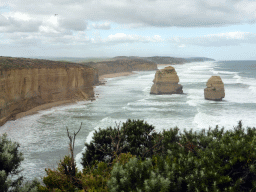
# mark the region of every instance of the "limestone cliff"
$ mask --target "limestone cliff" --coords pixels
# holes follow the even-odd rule
[[[87,99],[94,97],[93,85],[98,84],[98,75],[97,70],[89,67],[77,64],[43,60],[32,59],[0,57],[0,124],[4,124],[7,120],[15,118],[16,114],[26,111],[43,104],[60,101],[69,100],[73,101]]]
[[[137,58],[129,59],[125,59],[120,58],[110,61],[104,61],[96,63],[90,62],[92,63],[85,63],[85,64],[95,68],[98,70],[98,74],[101,75],[109,74],[114,73],[127,72],[138,71],[142,71],[157,70],[157,64],[153,62],[149,61],[146,61],[142,59],[135,59]]]
[[[204,93],[205,99],[210,100],[221,101],[225,96],[225,94],[224,85],[220,76],[213,76],[207,81],[206,86],[208,87],[204,89]]]
[[[182,85],[178,84],[179,80],[179,78],[175,70],[172,66],[168,66],[170,67],[165,67],[165,68],[156,72],[155,77],[153,81],[154,83],[151,88],[150,94],[181,94],[183,93],[182,89]]]

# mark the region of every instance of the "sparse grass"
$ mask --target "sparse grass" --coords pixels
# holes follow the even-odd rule
[[[0,56],[0,70],[5,69],[17,69],[40,68],[49,68],[66,67],[79,67],[83,66],[81,64],[73,63],[66,61],[55,61],[40,59],[21,58],[11,57],[4,57]]]

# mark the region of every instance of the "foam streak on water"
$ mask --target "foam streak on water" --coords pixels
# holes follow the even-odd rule
[[[251,73],[243,73],[243,69],[236,70],[228,64],[219,62],[197,62],[180,65],[174,65],[177,72],[185,94],[179,95],[149,95],[154,77],[155,71],[139,72],[130,76],[120,77],[109,79],[106,85],[95,87],[95,93],[100,95],[93,101],[79,102],[75,104],[53,108],[45,111],[41,111],[37,114],[25,117],[14,121],[10,121],[0,128],[0,134],[7,132],[9,137],[14,141],[19,142],[21,146],[20,149],[24,155],[25,159],[21,166],[25,169],[23,173],[29,180],[35,177],[41,177],[45,175],[44,168],[56,168],[58,162],[63,156],[68,154],[68,140],[66,130],[67,126],[71,132],[77,131],[82,121],[82,129],[76,139],[76,147],[75,151],[77,164],[81,168],[80,162],[84,149],[84,142],[89,143],[92,139],[94,131],[100,128],[105,128],[109,126],[115,126],[115,123],[124,122],[128,119],[143,119],[149,123],[154,125],[157,131],[160,131],[178,126],[180,130],[193,128],[197,132],[203,128],[215,127],[216,125],[223,126],[227,129],[233,129],[239,120],[243,120],[244,126],[256,126],[256,120],[254,116],[256,110],[256,76]],[[225,85],[225,90],[226,96],[222,102],[209,101],[204,99],[204,90],[207,80],[213,75],[220,75]]]

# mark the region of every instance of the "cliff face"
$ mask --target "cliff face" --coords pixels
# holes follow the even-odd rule
[[[225,94],[224,85],[220,76],[213,76],[207,81],[206,86],[208,87],[204,89],[204,93],[205,99],[210,100],[221,101],[225,96]]]
[[[175,70],[172,66],[168,66],[170,67],[165,67],[165,68],[156,72],[154,80],[153,79],[154,84],[152,85],[150,94],[183,94],[182,85],[178,84],[179,80],[179,78]]]
[[[100,62],[96,63],[90,63],[86,64],[97,69],[98,70],[98,74],[101,75],[115,73],[125,72],[140,71],[157,70],[157,64],[153,62],[140,59],[116,59],[118,60]]]
[[[0,124],[4,123],[8,120],[14,118],[16,114],[26,111],[43,104],[60,101],[69,100],[80,100],[92,98],[94,96],[93,85],[98,84],[98,71],[92,68],[75,64],[54,65],[59,62],[43,61],[41,63],[47,63],[47,65],[41,65],[35,64],[34,60],[27,60],[27,62],[33,63],[30,65],[28,64],[26,68],[14,67],[8,65],[8,67],[1,65],[0,74]]]

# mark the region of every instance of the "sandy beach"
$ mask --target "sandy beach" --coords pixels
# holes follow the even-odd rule
[[[41,105],[27,111],[16,114],[15,119],[21,118],[25,116],[32,115],[36,113],[41,110],[44,110],[49,109],[53,107],[64,105],[72,104],[76,102],[78,100],[63,100],[65,101],[61,101],[49,103]],[[106,82],[106,79],[104,78],[113,78],[122,76],[126,76],[134,74],[134,72],[123,72],[119,73],[107,74],[99,76],[99,81],[103,81]],[[103,84],[102,84],[100,85],[105,85]]]
[[[45,110],[50,108],[62,105],[65,105],[74,103],[76,101],[70,100],[63,100],[65,101],[61,101],[49,103],[38,106],[27,111],[16,114],[15,119],[22,118],[22,117],[34,114],[41,110]]]
[[[126,76],[131,75],[136,73],[133,72],[119,72],[121,73],[117,73],[107,74],[99,76],[99,81],[101,81],[105,79],[106,78],[111,78],[123,76]]]

